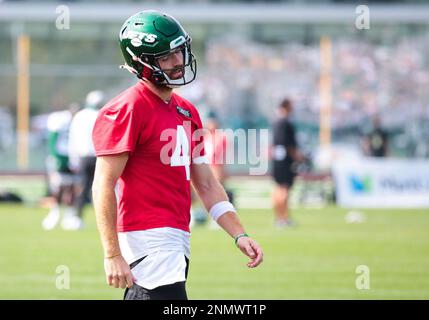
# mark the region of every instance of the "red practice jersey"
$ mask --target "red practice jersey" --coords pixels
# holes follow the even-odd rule
[[[145,86],[143,82],[139,82],[108,102],[100,111],[93,130],[93,139],[96,156],[113,155],[129,151],[129,158],[117,186],[118,210],[117,231],[122,232],[142,230],[164,227],[170,227],[180,229],[189,232],[190,210],[191,201],[190,196],[190,167],[192,163],[204,162],[205,156],[202,132],[195,130],[202,129],[200,117],[195,107],[188,101],[173,93],[168,104]]]

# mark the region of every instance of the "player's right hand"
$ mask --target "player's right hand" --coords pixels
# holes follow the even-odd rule
[[[116,288],[120,288],[124,289],[126,287],[131,288],[135,280],[132,274],[129,266],[125,260],[122,256],[123,255],[119,255],[111,258],[104,258],[104,265],[106,276],[106,280],[108,285],[113,286]]]
[[[244,254],[250,258],[251,258],[251,261],[246,264],[250,268],[254,268],[261,264],[263,260],[263,252],[261,248],[257,242],[249,237],[241,237],[237,242],[237,246]]]

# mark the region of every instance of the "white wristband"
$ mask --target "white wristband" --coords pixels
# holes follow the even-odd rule
[[[209,211],[209,213],[213,220],[217,221],[219,218],[219,217],[228,212],[235,212],[236,214],[236,210],[231,202],[227,201],[221,201],[212,206],[212,207]]]

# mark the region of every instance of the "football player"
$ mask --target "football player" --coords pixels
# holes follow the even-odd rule
[[[246,264],[251,268],[258,266],[263,260],[262,250],[255,240],[248,236],[224,190],[211,171],[204,150],[203,135],[198,133],[202,128],[200,117],[196,108],[189,102],[173,92],[174,88],[188,84],[196,78],[196,61],[191,51],[191,38],[178,21],[169,15],[155,11],[141,11],[126,20],[119,32],[120,45],[125,61],[124,68],[136,75],[139,80],[136,84],[118,95],[105,105],[100,111],[94,127],[93,140],[97,159],[93,190],[93,196],[97,222],[104,251],[107,283],[117,288],[126,288],[123,299],[188,299],[185,288],[190,254],[190,182],[194,186],[211,216],[234,239],[236,246],[251,260]]]
[[[91,189],[95,168],[96,159],[92,141],[92,131],[98,114],[98,110],[104,105],[104,92],[97,90],[88,93],[86,99],[84,107],[74,116],[70,126],[69,135],[68,151],[70,168],[76,175],[75,187],[74,214],[69,223],[69,228],[73,230],[78,230],[84,228],[83,217],[83,210],[84,206],[90,197]]]
[[[79,105],[72,103],[67,110],[53,112],[49,115],[47,120],[48,142],[48,155],[46,161],[49,189],[53,201],[50,205],[50,213],[42,220],[42,227],[46,230],[51,230],[56,227],[61,218],[61,211],[63,211],[61,225],[64,230],[71,230],[70,225],[70,220],[74,215],[74,210],[72,204],[74,200],[74,187],[75,178],[73,173],[70,169],[67,149],[68,147],[68,137],[70,125],[73,117],[79,109]]]
[[[306,159],[299,149],[296,139],[295,128],[289,117],[293,110],[293,105],[291,100],[286,97],[279,105],[277,109],[277,118],[273,125],[272,169],[272,174],[275,184],[272,196],[272,201],[275,214],[275,226],[279,228],[293,227],[296,226],[295,222],[291,219],[289,211],[289,195],[295,179],[296,173],[294,166],[294,162],[302,162]]]

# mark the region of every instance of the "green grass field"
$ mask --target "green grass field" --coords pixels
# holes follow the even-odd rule
[[[347,224],[344,218],[347,210],[333,207],[323,209],[294,209],[294,215],[300,226],[295,229],[280,230],[273,228],[271,211],[266,209],[251,210],[247,209],[241,210],[240,216],[249,233],[255,237],[265,250],[264,264],[255,269],[247,269],[246,264],[247,260],[235,247],[232,240],[221,230],[212,230],[206,227],[193,228],[190,272],[187,286],[189,299],[429,299],[429,212],[425,210],[361,210],[366,214],[367,222],[359,224]],[[60,229],[48,232],[42,231],[40,224],[47,211],[39,208],[15,205],[0,205],[0,299],[122,299],[122,290],[109,287],[105,284],[102,253],[92,209],[88,207],[86,211],[87,228],[79,232],[67,232]],[[355,283],[358,276],[355,271],[358,265],[367,265],[370,271],[370,290],[358,290]],[[56,288],[57,270],[57,266],[68,266],[70,273],[70,288],[61,290]]]

